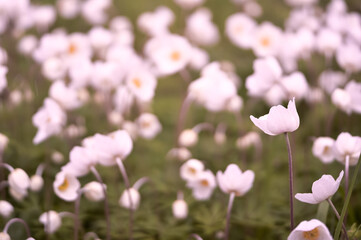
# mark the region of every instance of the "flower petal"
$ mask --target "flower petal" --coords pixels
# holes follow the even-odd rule
[[[311,204],[318,204],[319,202],[315,200],[315,199],[312,193],[297,193],[295,196],[296,199],[302,202],[308,203]]]

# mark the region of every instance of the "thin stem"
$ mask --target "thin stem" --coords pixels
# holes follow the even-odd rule
[[[8,164],[6,163],[1,162],[0,165],[0,167],[4,167],[5,168],[10,172],[14,171],[14,168]]]
[[[342,224],[348,208],[348,205],[350,201],[352,193],[357,177],[361,163],[360,159],[359,159],[353,176],[349,191],[345,200],[342,210],[340,219],[337,225],[334,237],[334,240],[338,240],[341,230]]]
[[[132,237],[134,216],[133,211],[133,203],[130,191],[130,186],[129,179],[127,175],[125,167],[121,159],[120,158],[116,158],[116,161],[120,170],[122,176],[126,187],[126,191],[128,192],[128,196],[130,204],[129,213],[129,228],[128,226],[129,234],[129,239],[131,240],[134,238]]]
[[[206,130],[213,131],[213,127],[214,128],[212,124],[205,122],[204,123],[200,123],[193,127],[192,129],[197,133],[201,132],[202,130]]]
[[[327,200],[329,204],[333,210],[338,220],[340,220],[340,216],[336,208],[330,198],[327,199]],[[342,224],[342,227],[345,234],[346,239],[348,240],[347,232],[346,228],[344,224]]]
[[[180,110],[178,119],[176,129],[176,138],[177,146],[179,145],[178,140],[180,134],[184,127],[186,116],[190,107],[192,102],[192,101],[188,94],[184,99],[182,103],[181,109]]]
[[[37,169],[36,170],[36,175],[41,176],[42,175],[45,168],[45,164],[41,163],[43,164],[38,165]]]
[[[78,240],[79,236],[80,221],[79,220],[80,202],[83,191],[81,188],[77,193],[78,195],[75,201],[74,208],[74,240]]]
[[[147,177],[143,177],[141,178],[134,183],[133,186],[134,189],[139,190],[140,187],[145,183],[149,181],[149,178]]]
[[[345,162],[345,195],[349,194],[348,193],[349,185],[349,164],[350,156],[348,155],[346,155]]]
[[[230,195],[227,211],[226,222],[225,232],[224,239],[227,240],[228,240],[229,236],[230,227],[230,223],[231,211],[233,204],[235,196],[235,194],[233,191]]]
[[[196,239],[197,240],[204,240],[197,234],[191,234],[190,237],[192,237]]]
[[[289,163],[289,187],[290,211],[290,226],[292,231],[294,228],[294,224],[293,201],[293,169],[292,162],[293,162],[292,158],[292,154],[290,142],[288,133],[285,133],[286,140],[287,144],[288,155]]]
[[[8,186],[8,184],[9,186],[8,181],[1,181],[0,184],[0,191],[4,188]]]
[[[110,237],[111,229],[110,217],[109,208],[109,203],[106,191],[105,185],[99,173],[93,165],[90,169],[91,169],[91,171],[96,178],[99,183],[101,183],[102,189],[103,189],[104,199],[104,212],[106,220],[107,228],[107,232],[106,239],[109,240],[112,238]]]
[[[14,219],[10,219],[5,226],[3,232],[7,233],[9,228],[13,223],[18,222],[22,223],[24,226],[26,233],[29,239],[31,236],[30,231],[28,226],[26,222],[23,219],[19,218],[12,218]]]

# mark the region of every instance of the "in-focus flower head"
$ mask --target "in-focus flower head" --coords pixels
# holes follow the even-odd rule
[[[56,195],[66,201],[75,201],[78,196],[78,191],[80,188],[80,183],[78,179],[74,176],[64,171],[61,171],[56,175],[55,180],[53,184],[53,188]]]
[[[326,240],[331,240],[333,239],[328,229],[325,224],[320,221],[316,219],[313,219],[309,221],[304,221],[299,224],[290,234],[287,239],[288,240],[298,240],[302,239],[315,240],[319,239]]]

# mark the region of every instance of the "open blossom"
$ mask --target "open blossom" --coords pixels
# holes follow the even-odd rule
[[[67,172],[71,174],[76,177],[84,176],[85,175],[89,172],[91,167],[96,165],[98,163],[98,159],[96,153],[95,155],[95,151],[90,148],[88,148],[76,146],[70,152],[69,156],[70,160],[66,165],[62,167],[62,170]]]
[[[173,23],[175,18],[174,14],[169,8],[164,6],[161,6],[156,8],[154,12],[145,12],[140,15],[137,20],[137,24],[140,29],[141,30],[150,36],[154,37],[158,35],[162,35],[170,33],[169,32],[169,26]]]
[[[196,179],[188,182],[186,186],[192,189],[192,191],[193,197],[198,200],[208,200],[211,196],[217,184],[216,185],[216,180],[214,174],[209,170],[205,170],[207,171],[200,172]]]
[[[64,81],[58,80],[53,83],[50,88],[49,93],[50,97],[59,103],[64,109],[69,110],[75,109],[80,107],[83,103],[82,98],[81,100],[80,90],[67,86],[66,85]]]
[[[269,113],[257,119],[253,116],[250,117],[253,123],[264,132],[269,135],[276,135],[288,132],[292,132],[298,129],[300,122],[300,120],[297,112],[295,103],[295,99],[289,101],[287,109],[281,105],[274,106],[270,109]]]
[[[181,166],[180,171],[180,175],[183,180],[189,181],[193,181],[197,179],[200,174],[200,173],[204,171],[204,165],[200,160],[194,159],[190,159]]]
[[[312,188],[312,193],[297,193],[294,197],[300,201],[311,204],[316,204],[321,203],[321,202],[326,200],[334,195],[338,189],[344,173],[342,170],[336,180],[330,175],[324,175],[318,180],[313,183]]]
[[[333,147],[335,140],[329,137],[319,137],[314,141],[312,149],[313,155],[320,159],[322,162],[327,164],[332,162],[335,158],[333,151]]]
[[[80,189],[80,183],[78,179],[74,176],[66,172],[62,171],[56,175],[56,176],[55,180],[53,184],[53,188],[56,195],[66,201],[73,201],[77,198],[78,194],[78,190]]]
[[[342,163],[345,164],[347,156],[349,158],[349,162],[350,166],[356,165],[359,159],[361,151],[361,137],[357,136],[353,136],[349,133],[345,132],[342,132],[337,138],[333,146],[333,149],[336,159],[337,160]]]
[[[265,22],[255,29],[254,37],[253,41],[252,48],[256,56],[262,57],[269,56],[275,56],[279,51],[280,46],[281,48],[282,33],[281,29],[280,29],[271,23],[269,22]]]
[[[138,127],[138,134],[142,137],[147,139],[151,139],[155,137],[162,129],[162,127],[158,119],[154,114],[148,113],[143,113],[136,119],[136,123]]]
[[[225,30],[228,37],[232,42],[232,43],[241,48],[243,48],[247,49],[251,47],[252,39],[254,31],[256,27],[256,23],[253,19],[246,15],[241,13],[237,13],[228,17],[226,21],[226,30]]]
[[[66,122],[66,115],[62,108],[53,100],[49,98],[44,99],[44,104],[32,118],[33,123],[38,129],[37,133],[33,140],[34,145],[40,143],[49,137],[60,133],[62,129]]]
[[[344,89],[338,88],[334,90],[331,96],[331,97],[333,104],[348,114],[350,114],[353,112],[360,114],[361,112],[361,84],[356,82],[353,80],[349,82],[348,82]]]
[[[239,167],[235,164],[232,164],[228,165],[224,173],[220,171],[217,172],[217,181],[219,186],[223,192],[229,194],[233,193],[237,196],[242,196],[248,192],[251,188],[253,184],[254,178],[255,175],[253,171],[249,170],[246,171],[242,173],[242,172]]]
[[[326,240],[331,240],[333,239],[328,229],[325,224],[320,221],[316,219],[313,219],[309,221],[304,221],[299,224],[290,234],[287,239],[288,240],[302,240],[300,239],[309,240],[315,240],[319,239]]]
[[[168,75],[173,74],[183,69],[189,62],[191,58],[192,50],[191,44],[188,41],[188,40],[181,36],[172,34],[168,34],[166,35],[161,35],[153,38],[148,41],[145,46],[145,54],[151,61],[155,66],[156,70],[159,75]]]
[[[136,98],[138,100],[142,102],[147,102],[151,101],[155,93],[155,89],[157,85],[157,80],[153,74],[149,71],[146,69],[142,68],[138,68],[130,72],[127,76],[125,82],[130,91]]]
[[[41,215],[40,214],[39,220],[44,226],[44,231],[48,233],[53,233],[59,229],[62,223],[62,220],[59,214],[56,212],[52,210],[51,210],[47,212],[46,212]]]

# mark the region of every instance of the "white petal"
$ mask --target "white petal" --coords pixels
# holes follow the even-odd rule
[[[302,202],[308,203],[311,204],[318,204],[319,202],[315,200],[315,199],[312,193],[297,193],[295,196],[296,199]]]

